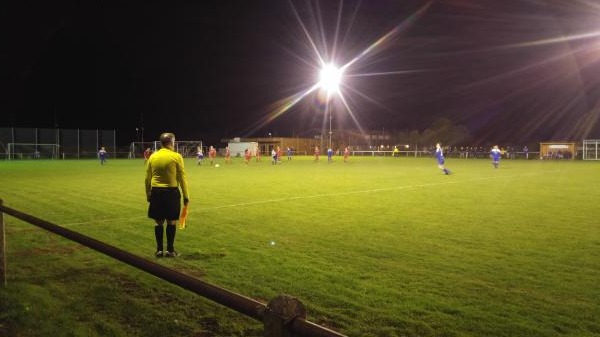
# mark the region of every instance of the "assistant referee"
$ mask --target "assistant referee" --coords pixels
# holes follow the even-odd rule
[[[174,245],[176,230],[176,224],[180,215],[182,194],[184,206],[189,203],[189,197],[183,157],[174,150],[175,136],[173,133],[163,133],[160,137],[161,149],[153,153],[149,158],[146,167],[145,187],[147,199],[149,203],[148,213],[148,217],[155,220],[156,257],[175,257],[179,254],[174,250]],[[167,252],[163,251],[163,226],[166,219]]]

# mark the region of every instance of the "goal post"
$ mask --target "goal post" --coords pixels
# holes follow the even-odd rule
[[[49,144],[27,143],[7,143],[7,160],[26,159],[58,159],[60,146],[59,144]]]

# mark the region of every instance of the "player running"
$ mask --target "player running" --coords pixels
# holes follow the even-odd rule
[[[496,145],[491,149],[490,156],[492,159],[492,163],[495,169],[496,169],[499,167],[499,163],[501,156],[501,151],[497,145]]]
[[[442,170],[445,175],[447,175],[451,173],[445,166],[445,158],[440,143],[437,143],[436,146],[435,156],[437,161],[438,167],[441,171]]]
[[[230,164],[231,162],[231,155],[229,146],[227,146],[225,150],[225,164]]]
[[[255,159],[256,157],[256,162],[260,162],[261,160],[261,152],[260,147],[257,147],[256,150]]]
[[[273,148],[271,152],[272,161],[272,165],[276,165],[277,163],[277,153],[275,148]]]
[[[106,147],[101,147],[99,151],[98,150],[98,154],[100,161],[101,165],[105,165],[104,164],[106,161],[107,152],[105,148]]]
[[[252,155],[251,151],[249,149],[245,149],[244,154],[244,160],[246,165],[248,165],[251,159]]]
[[[216,149],[212,146],[210,146],[209,151],[209,158],[211,166],[213,167],[216,156]]]
[[[144,164],[146,164],[149,158],[152,153],[151,148],[145,148],[147,149],[143,152],[144,160]]]
[[[202,161],[203,161],[204,157],[203,151],[201,146],[198,146],[197,149],[197,165],[201,165]]]

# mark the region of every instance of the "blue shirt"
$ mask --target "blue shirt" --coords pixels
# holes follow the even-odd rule
[[[499,161],[501,156],[501,151],[498,149],[492,149],[491,152],[491,154],[493,161]]]
[[[444,156],[442,148],[441,147],[436,149],[435,156],[439,164],[443,164],[444,162]]]

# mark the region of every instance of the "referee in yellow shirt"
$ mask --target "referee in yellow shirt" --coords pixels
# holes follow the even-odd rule
[[[161,149],[153,153],[149,158],[146,167],[145,187],[147,199],[149,203],[148,213],[148,217],[155,220],[156,257],[176,257],[178,254],[174,248],[177,221],[180,215],[182,194],[184,206],[189,203],[189,197],[183,159],[181,155],[174,150],[175,136],[173,133],[164,133],[160,135]],[[166,219],[167,252],[163,251],[163,226]]]

